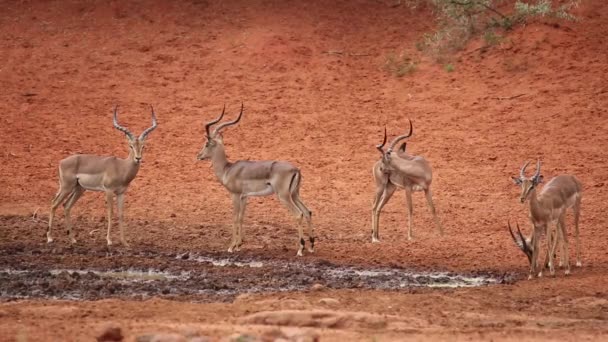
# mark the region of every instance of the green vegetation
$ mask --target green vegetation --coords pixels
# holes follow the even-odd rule
[[[417,63],[404,52],[398,54],[394,53],[389,53],[386,57],[383,69],[397,77],[402,77],[409,74],[413,73],[416,69]]]
[[[462,49],[471,38],[482,35],[487,46],[492,46],[501,43],[502,37],[496,33],[496,30],[509,30],[519,25],[525,24],[539,18],[572,21],[577,19],[569,11],[578,5],[581,0],[570,0],[562,1],[560,5],[555,5],[553,0],[517,0],[508,13],[503,13],[505,6],[499,7],[504,4],[506,0],[418,0],[417,4],[423,1],[430,3],[436,10],[439,29],[432,33],[424,35],[423,39],[416,44],[417,49],[433,57],[439,62],[445,62],[445,58],[452,53]]]

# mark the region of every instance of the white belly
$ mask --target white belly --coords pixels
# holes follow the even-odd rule
[[[84,189],[92,191],[104,191],[106,190],[103,184],[102,179],[103,181],[103,176],[98,174],[77,174],[76,176],[78,180],[79,185],[83,187]]]

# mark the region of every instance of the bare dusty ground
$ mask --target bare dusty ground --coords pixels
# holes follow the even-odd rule
[[[244,250],[236,257],[307,265],[320,262],[361,267],[387,267],[508,276],[507,283],[478,288],[377,290],[354,286],[340,289],[318,286],[291,292],[242,294],[230,298],[154,296],[146,299],[116,296],[96,300],[4,299],[0,304],[0,341],[93,341],[104,323],[120,324],[128,341],[143,333],[195,331],[218,340],[239,332],[273,337],[277,329],[317,334],[321,340],[596,340],[608,333],[606,179],[608,76],[608,4],[600,0],[586,0],[576,13],[581,22],[555,25],[538,21],[509,33],[497,46],[478,50],[483,41],[474,42],[452,61],[456,71],[450,73],[416,52],[415,42],[433,27],[433,16],[427,8],[411,9],[382,1],[198,1],[167,2],[37,1],[1,1],[0,91],[0,268],[37,270],[164,266],[145,253],[208,253],[224,258],[231,233],[231,201],[206,163],[194,159],[204,142],[203,123],[217,116],[225,102],[232,117],[243,100],[246,110],[241,124],[225,131],[229,159],[287,159],[302,168],[302,199],[311,208],[318,239],[316,254],[295,259],[296,233],[291,215],[273,198],[251,199],[246,218]],[[127,236],[133,247],[105,253],[104,206],[101,194],[87,193],[74,208],[79,244],[69,249],[61,211],[54,231],[56,242],[49,246],[44,237],[50,201],[57,189],[58,160],[74,153],[127,156],[125,137],[111,126],[111,107],[119,103],[121,123],[138,133],[150,124],[148,104],[155,104],[160,127],[149,136],[141,169],[127,195]],[[518,190],[510,180],[524,161],[542,158],[545,180],[562,173],[575,174],[584,184],[581,226],[583,268],[573,268],[573,275],[527,281],[527,260],[512,242],[505,225],[509,219],[530,231],[525,208],[518,202]],[[414,241],[407,241],[405,198],[397,194],[385,208],[381,221],[381,244],[370,244],[370,210],[374,190],[370,168],[379,156],[374,147],[381,139],[385,123],[392,137],[405,130],[410,117],[416,129],[407,149],[429,159],[434,169],[433,192],[446,235],[438,237],[422,195],[414,195]],[[421,61],[413,75],[398,78],[382,70],[387,54],[404,52]],[[571,255],[574,259],[574,236],[570,231]],[[256,271],[243,268],[243,278]],[[230,275],[238,278],[239,269],[230,269]]]

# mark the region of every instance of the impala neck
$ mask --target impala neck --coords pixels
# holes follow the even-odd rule
[[[140,167],[140,163],[136,163],[135,160],[135,155],[131,148],[130,150],[129,148],[129,155],[127,159],[124,161],[126,161],[128,166],[128,170],[126,174],[125,175],[125,179],[129,182],[135,178],[138,172]]]
[[[529,200],[530,212],[533,217],[536,217],[538,213],[543,210],[542,209],[541,204],[537,197],[536,188],[535,186],[529,193],[528,196],[529,196]]]
[[[226,155],[224,146],[222,144],[218,144],[216,147],[211,159],[214,172],[219,180],[223,183],[222,181],[225,170],[228,164],[228,161]]]

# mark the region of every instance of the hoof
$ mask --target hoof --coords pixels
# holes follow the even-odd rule
[[[47,237],[47,243],[49,243],[49,244],[53,242],[53,239],[51,237]]]
[[[576,262],[576,267],[582,267],[582,263],[579,261]]]
[[[533,279],[533,275],[531,274],[528,276],[528,280],[532,280]]]
[[[109,239],[107,239],[107,244],[108,248],[110,246],[112,246],[112,241]]]
[[[380,243],[380,240],[378,238],[372,237],[372,243]]]
[[[303,254],[302,250],[298,250],[297,255],[297,256],[302,257],[303,255]]]
[[[571,274],[570,270],[568,270],[570,269],[566,270],[564,274],[567,276]]]
[[[314,249],[312,248],[308,248],[308,252],[314,254]]]
[[[131,245],[124,240],[122,240],[121,243],[124,247],[129,248],[130,246]]]

